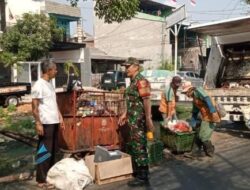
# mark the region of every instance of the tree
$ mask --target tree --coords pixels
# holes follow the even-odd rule
[[[173,63],[172,63],[168,60],[164,60],[166,61],[162,61],[160,64],[162,65],[159,67],[159,69],[173,71],[174,70],[174,66]]]
[[[73,71],[73,74],[78,77],[80,73],[78,67],[75,65],[74,65],[72,61],[69,60],[65,62],[64,67],[64,71],[67,75],[67,86],[69,83],[69,79],[71,71]]]
[[[0,39],[1,49],[2,47],[3,51],[0,55],[0,61],[8,65],[12,65],[18,61],[35,61],[44,56],[48,55],[49,50],[53,43],[53,42],[62,40],[63,36],[63,29],[57,28],[55,19],[49,18],[43,14],[32,14],[24,13],[22,19],[17,20],[17,23],[13,26],[7,29],[7,32],[2,35]]]
[[[101,19],[103,18],[105,23],[120,22],[124,20],[128,20],[135,16],[135,15],[139,8],[140,0],[96,0],[96,3],[94,9],[97,16]],[[79,0],[69,0],[72,6],[77,6]]]
[[[250,4],[250,0],[246,0],[244,1],[248,4]]]

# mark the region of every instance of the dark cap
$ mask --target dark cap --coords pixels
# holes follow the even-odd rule
[[[136,58],[132,57],[129,57],[125,62],[120,65],[123,66],[127,66],[134,65],[138,65],[139,67],[139,62]]]
[[[179,76],[175,76],[172,78],[172,82],[175,84],[180,84],[182,80]]]

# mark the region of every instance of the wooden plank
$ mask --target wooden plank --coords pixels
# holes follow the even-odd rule
[[[126,175],[118,176],[106,179],[100,179],[97,175],[96,184],[101,185],[115,182],[125,180],[131,179],[132,178],[132,174],[128,174]]]
[[[27,87],[25,86],[15,86],[11,87],[12,86],[8,87],[4,87],[0,88],[0,93],[6,93],[15,92],[26,91],[27,89]]]

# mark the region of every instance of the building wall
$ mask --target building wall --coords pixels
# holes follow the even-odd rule
[[[106,24],[101,20],[95,17],[95,46],[110,55],[114,56],[127,57],[131,56],[146,59],[151,61],[145,61],[144,68],[158,68],[162,59],[169,60],[171,59],[171,46],[169,43],[169,31],[165,29],[165,25],[164,20],[159,17],[146,15],[146,14],[139,13],[136,18],[126,21],[119,23]]]
[[[63,62],[63,63],[67,61],[71,61],[75,63],[80,63],[84,62],[84,48],[80,48],[82,49],[73,50],[63,51],[50,52],[51,57],[56,61],[54,62],[59,62],[59,63]]]

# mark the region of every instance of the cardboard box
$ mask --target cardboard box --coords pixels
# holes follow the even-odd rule
[[[99,185],[128,179],[132,177],[132,173],[133,173],[132,167],[131,156],[127,154],[123,153],[122,152],[122,157],[119,159],[96,163],[94,161],[94,155],[89,155],[85,157],[85,163],[86,165],[89,169],[91,175],[94,179],[96,184],[100,184]]]

